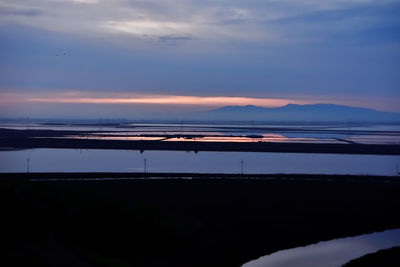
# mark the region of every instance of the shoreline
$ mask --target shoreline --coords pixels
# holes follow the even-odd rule
[[[77,149],[101,149],[124,150],[138,150],[142,152],[148,150],[193,151],[196,153],[202,151],[229,152],[255,152],[288,153],[312,153],[343,154],[385,155],[400,155],[400,144],[363,144],[351,142],[343,143],[320,143],[278,142],[227,142],[179,141],[166,141],[156,140],[152,141],[130,140],[107,140],[89,139],[69,138],[68,135],[84,135],[88,132],[82,131],[64,131],[42,130],[22,130],[0,129],[0,148],[15,149],[52,148]]]
[[[17,172],[13,173],[0,173],[0,181],[28,181],[33,180],[37,181],[56,180],[102,180],[133,180],[137,179],[144,180],[154,180],[158,179],[169,180],[179,179],[186,180],[258,180],[285,181],[305,181],[314,182],[318,181],[327,182],[352,182],[375,183],[400,183],[400,176],[359,175],[306,174],[302,173],[292,174],[284,174],[280,173],[272,174],[259,174],[205,173],[176,173],[154,172],[68,172]]]
[[[46,148],[84,149],[138,150],[142,152],[148,150],[193,151],[196,153],[202,151],[227,152],[250,152],[305,153],[348,154],[381,155],[400,155],[400,145],[364,144],[337,144],[315,143],[288,143],[256,142],[243,143],[235,142],[201,142],[193,141],[189,142],[179,141],[170,142],[154,141],[135,141],[113,140],[78,139],[56,138],[30,138],[6,137],[0,139],[0,147],[6,148],[23,149]]]

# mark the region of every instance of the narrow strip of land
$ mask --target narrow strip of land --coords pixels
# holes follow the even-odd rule
[[[10,137],[0,138],[0,148],[30,149],[35,148],[96,149],[136,150],[144,151],[149,150],[193,151],[195,152],[202,151],[224,151],[247,152],[270,152],[293,153],[319,153],[342,154],[360,154],[383,155],[400,155],[400,145],[370,144],[342,144],[320,143],[284,143],[262,142],[250,142],[246,143],[232,142],[183,142],[179,141],[173,142],[145,141],[107,140],[60,138]]]
[[[236,180],[264,180],[287,181],[314,181],[333,182],[337,181],[342,182],[363,182],[367,183],[371,182],[376,183],[400,183],[400,176],[384,176],[362,175],[333,175],[311,174],[237,174],[215,173],[174,173],[124,172],[59,172],[55,173],[49,172],[42,173],[37,172],[33,173],[0,173],[0,181],[4,181],[8,180],[13,181],[21,180],[26,181],[74,181],[79,180],[86,181],[109,180],[115,180],[156,179],[178,179],[211,180],[217,179]]]
[[[84,138],[89,133],[85,131],[66,131],[44,130],[24,130],[0,129],[0,149],[22,149],[45,148],[84,149],[104,149],[127,150],[140,150],[138,151],[153,150],[188,151],[198,152],[203,151],[249,152],[270,152],[293,153],[318,153],[341,154],[359,154],[382,155],[400,155],[400,144],[362,144],[344,140],[344,143],[324,143],[266,142],[261,141],[255,142],[215,142],[193,141],[188,142],[182,141],[175,141],[165,142],[158,140],[118,140],[88,139]]]

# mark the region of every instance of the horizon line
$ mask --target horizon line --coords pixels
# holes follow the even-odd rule
[[[157,106],[196,107],[198,111],[200,107],[219,108],[226,106],[254,106],[268,108],[276,108],[285,106],[290,104],[299,105],[306,105],[325,104],[363,108],[386,112],[400,112],[400,110],[394,109],[385,109],[379,106],[379,102],[368,103],[361,100],[356,101],[349,99],[341,99],[341,98],[329,100],[319,98],[306,100],[302,99],[257,97],[235,96],[198,96],[188,95],[156,94],[130,93],[123,92],[117,93],[74,91],[63,91],[61,92],[49,92],[23,93],[19,92],[5,93],[0,93],[0,105],[27,104],[69,104],[122,105],[126,105],[133,104],[142,106],[159,105]]]

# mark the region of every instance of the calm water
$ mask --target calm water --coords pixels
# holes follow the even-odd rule
[[[177,124],[152,124],[143,124],[99,125],[77,125],[79,124],[65,125],[27,124],[0,124],[0,128],[17,129],[21,130],[30,129],[53,130],[62,130],[92,131],[91,133],[85,134],[85,138],[104,139],[137,140],[154,140],[154,135],[161,136],[177,135],[190,136],[197,136],[201,135],[207,137],[200,137],[184,139],[180,138],[179,141],[206,141],[218,142],[222,141],[239,142],[252,142],[256,141],[271,142],[290,142],[343,143],[352,142],[370,144],[400,144],[400,125],[363,125],[359,126],[339,125],[316,125],[312,126],[308,125],[241,125]],[[164,141],[178,141],[173,139],[168,139]],[[164,139],[160,136],[157,140]]]
[[[396,230],[391,230],[353,237],[337,239],[317,243],[312,245],[279,251],[244,264],[243,267],[322,267],[339,267],[351,260],[376,251],[389,248],[396,246],[400,246],[400,229],[394,229]]]
[[[147,172],[188,172],[211,173],[239,173],[241,168],[240,163],[243,159],[243,173],[294,173],[327,174],[396,175],[396,169],[400,164],[400,156],[352,155],[324,154],[278,153],[232,152],[200,152],[164,151],[147,151],[141,152],[133,150],[87,150],[65,149],[30,149],[22,150],[0,151],[0,172],[27,172],[27,159],[29,158],[30,172],[140,172],[144,170],[144,160],[147,160]]]

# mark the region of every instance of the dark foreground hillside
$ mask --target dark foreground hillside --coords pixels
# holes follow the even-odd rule
[[[365,255],[365,256],[353,260],[344,265],[344,267],[373,267],[377,266],[382,267],[396,267],[400,266],[400,247],[394,247],[392,248],[378,251],[378,252]]]
[[[355,235],[374,231],[400,227],[400,215],[398,211],[400,204],[400,182],[386,182],[334,180],[218,179],[197,179],[78,181],[0,181],[2,229],[1,240],[3,246],[1,260],[9,266],[212,266],[239,266],[248,261],[277,250],[304,245],[322,240]]]

